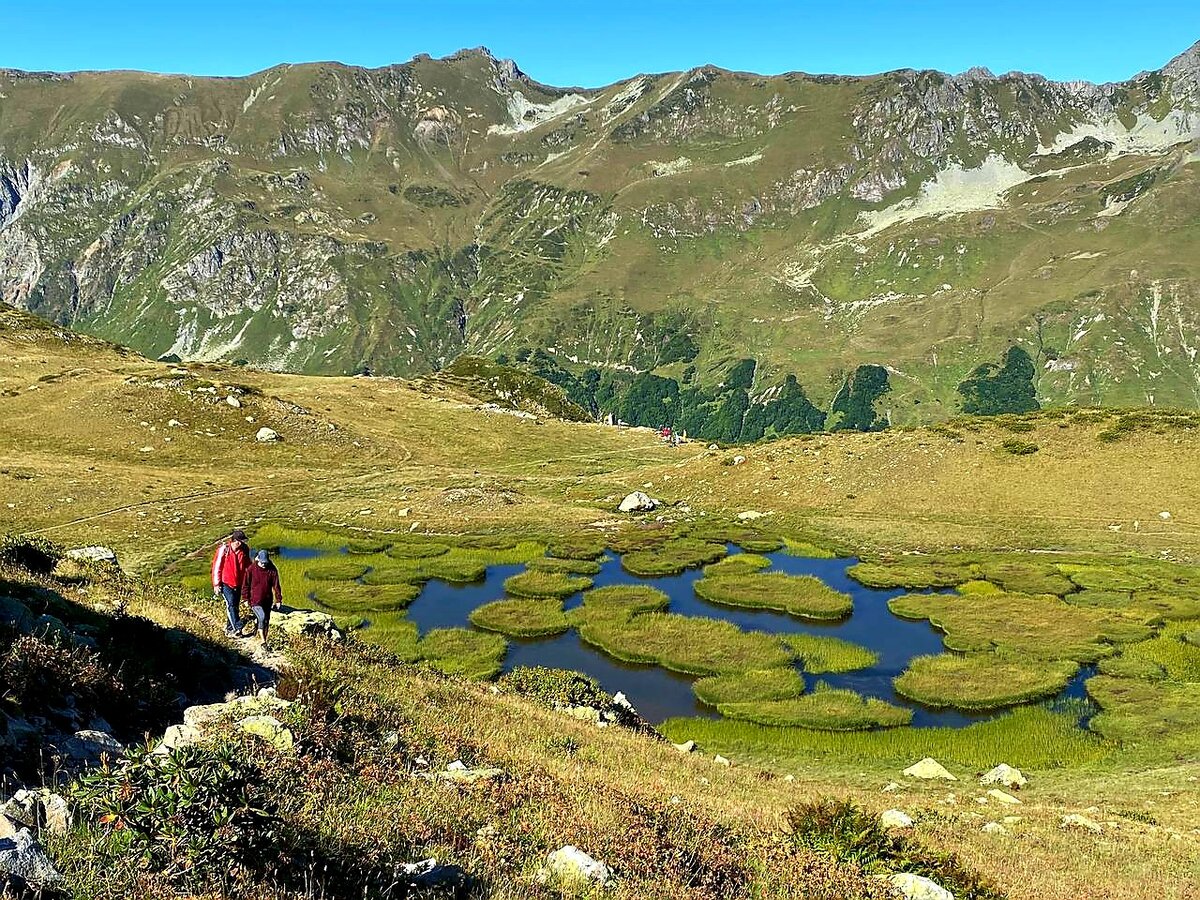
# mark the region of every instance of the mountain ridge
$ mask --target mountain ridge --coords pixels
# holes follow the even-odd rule
[[[896,421],[938,418],[954,410],[956,385],[976,366],[1019,344],[1034,358],[1043,401],[1196,405],[1200,398],[1193,334],[1198,317],[1188,221],[1195,217],[1196,140],[1200,135],[1199,43],[1157,70],[1109,85],[1051,81],[1039,75],[904,70],[868,76],[756,75],[706,67],[626,79],[602,88],[558,88],[540,84],[483,48],[367,70],[335,63],[282,64],[249,76],[212,78],[117,72],[0,76],[0,297],[13,304],[156,355],[233,360],[295,371],[422,374],[467,353],[487,356],[541,347],[570,370],[647,371],[678,378],[687,364],[709,385],[742,356],[758,359],[755,389],[762,392],[792,373],[820,403],[831,399],[849,371],[868,362],[890,370]],[[664,361],[662,347],[681,328],[697,346],[694,360]]]

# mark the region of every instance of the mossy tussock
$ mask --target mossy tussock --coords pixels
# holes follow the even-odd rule
[[[943,561],[907,558],[901,561],[883,562],[868,561],[860,562],[847,569],[847,574],[863,585],[875,589],[932,589],[953,587],[978,577],[978,571],[970,565]]]
[[[472,612],[469,617],[472,624],[483,629],[515,637],[539,637],[563,633],[569,629],[570,623],[563,610],[561,599],[504,599],[485,604]]]
[[[896,615],[912,619],[926,619],[945,632],[944,643],[948,649],[964,652],[995,649],[1045,659],[1067,659],[1079,662],[1093,662],[1113,652],[1110,643],[1140,640],[1152,634],[1149,628],[1112,611],[1073,606],[1052,595],[1035,596],[1005,592],[973,593],[966,597],[960,594],[908,594],[889,600],[889,607]]]
[[[529,561],[526,568],[532,571],[553,572],[590,576],[598,574],[601,570],[601,564],[594,560],[551,557],[545,557]]]
[[[629,552],[621,557],[621,565],[629,573],[642,577],[677,575],[688,569],[714,562],[728,554],[725,545],[686,538],[667,542],[656,548]]]
[[[718,561],[704,566],[703,572],[707,576],[734,575],[752,574],[770,567],[770,560],[764,556],[754,553],[740,553],[728,556]]]
[[[719,707],[725,704],[755,701],[771,701],[797,697],[804,693],[805,684],[802,676],[791,666],[770,669],[754,670],[702,678],[694,683],[693,689],[698,699],[711,706]]]
[[[832,688],[819,683],[810,693],[794,698],[721,704],[717,709],[727,718],[776,727],[797,727],[826,731],[857,731],[878,728],[892,728],[909,724],[912,719],[912,711],[875,698],[867,698],[850,690]]]
[[[783,667],[791,661],[790,654],[776,637],[762,632],[747,632],[730,623],[719,620],[660,612],[645,612],[630,616],[622,612],[598,613],[585,606],[577,620],[581,639],[614,657],[629,662],[660,665],[666,668],[690,674],[704,675]]]
[[[311,563],[304,571],[304,577],[314,582],[333,581],[355,581],[367,574],[370,568],[368,565],[352,560],[344,560],[333,559]]]
[[[1071,660],[1051,660],[986,652],[961,655],[947,653],[915,657],[904,672],[894,680],[894,688],[899,695],[928,706],[975,710],[994,709],[1053,696],[1060,692],[1078,671],[1078,664]]]
[[[824,635],[792,634],[783,636],[783,643],[793,652],[805,671],[811,674],[828,674],[848,672],[871,667],[878,662],[879,655],[868,648],[836,637]]]
[[[505,592],[514,597],[529,598],[564,598],[591,587],[592,578],[562,572],[535,570],[529,570],[506,578],[504,585]]]
[[[641,527],[635,526],[622,529],[608,536],[607,545],[613,552],[623,555],[637,551],[653,549],[661,546],[677,536],[674,531],[656,527]]]
[[[590,590],[585,593],[581,613],[587,616],[619,613],[629,615],[641,612],[659,611],[666,610],[669,605],[669,597],[665,592],[647,585],[622,585],[607,586]]]
[[[399,615],[386,615],[372,621],[371,626],[359,632],[363,639],[386,649],[404,663],[424,663],[443,673],[475,679],[490,679],[499,674],[508,647],[503,635],[465,628],[445,628],[432,630],[420,638],[416,624]]]
[[[343,581],[319,584],[312,593],[312,597],[319,606],[330,612],[349,613],[393,612],[405,609],[418,597],[421,591],[420,585],[407,583],[392,585],[369,585]]]
[[[854,604],[850,595],[836,591],[814,576],[773,573],[754,573],[755,574],[707,576],[697,581],[694,587],[697,595],[707,601],[728,606],[782,611],[801,618],[832,621],[847,617],[851,612]]]
[[[548,556],[567,559],[598,559],[606,553],[607,541],[603,535],[590,533],[574,533],[550,541],[547,548]]]
[[[405,541],[393,545],[386,550],[386,555],[394,559],[422,559],[431,558],[443,555],[449,552],[450,548],[447,544],[436,542],[423,542]]]

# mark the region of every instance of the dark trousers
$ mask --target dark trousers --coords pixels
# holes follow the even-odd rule
[[[240,595],[240,588],[235,588],[228,585],[221,584],[221,594],[225,601],[228,621],[227,630],[231,632],[239,631],[243,623],[239,613]]]

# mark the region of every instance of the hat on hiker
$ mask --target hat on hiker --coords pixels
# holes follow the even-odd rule
[[[244,531],[240,529],[235,529],[231,534],[231,538],[239,541],[243,542],[247,541],[247,537]]]
[[[263,550],[259,550],[255,558],[257,563],[265,565],[268,560],[268,553],[264,548]]]

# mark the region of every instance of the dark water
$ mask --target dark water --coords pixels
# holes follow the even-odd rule
[[[852,615],[838,622],[811,622],[778,612],[722,606],[697,598],[693,586],[703,573],[697,568],[676,576],[640,578],[623,571],[618,558],[606,557],[593,585],[648,584],[667,593],[672,613],[721,619],[745,629],[779,634],[802,633],[833,636],[870,648],[880,657],[873,667],[848,673],[804,676],[809,689],[818,681],[913,709],[913,725],[958,727],[993,716],[995,712],[973,713],[924,707],[895,694],[891,681],[903,671],[913,657],[944,652],[941,633],[924,621],[905,620],[890,613],[886,601],[906,591],[869,589],[850,578],[845,571],[857,562],[855,558],[815,559],[778,552],[766,555],[772,563],[769,570],[817,577],[834,589],[850,594],[855,602]],[[561,635],[537,639],[507,638],[510,647],[504,661],[504,672],[518,666],[540,666],[577,670],[594,678],[609,692],[623,691],[642,715],[655,724],[673,716],[717,717],[715,710],[699,702],[692,691],[693,677],[654,666],[624,663],[581,641],[574,630]],[[462,586],[432,580],[408,609],[407,617],[416,624],[422,634],[439,627],[472,627],[468,615],[480,605],[504,597],[503,580],[524,570],[522,565],[489,567],[486,581]],[[1056,699],[1085,698],[1083,682],[1095,672],[1085,667]],[[567,609],[580,604],[580,594],[567,599]]]

